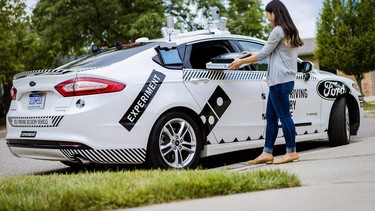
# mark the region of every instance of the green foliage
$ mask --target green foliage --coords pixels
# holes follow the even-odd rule
[[[317,23],[317,48],[315,54],[322,65],[330,69],[337,69],[349,75],[354,75],[362,91],[361,83],[364,73],[374,70],[375,64],[375,38],[374,34],[375,26],[375,0],[347,0],[343,1],[337,0],[325,0],[323,4],[323,10],[320,18]]]
[[[180,29],[183,31],[187,30],[188,31],[199,29],[200,28],[199,24],[194,22],[194,19],[198,17],[196,12],[192,12],[190,8],[189,9],[190,1],[191,0],[164,0],[164,12],[168,18],[168,16],[170,16],[174,18],[175,23],[175,27]]]
[[[232,33],[236,34],[240,34],[257,37],[257,38],[266,39],[270,31],[271,27],[263,24],[266,22],[265,16],[266,17],[263,9],[259,0],[252,0],[246,1],[238,0],[236,1],[230,1],[229,5],[228,16],[232,20],[228,23],[228,27]]]
[[[26,5],[19,0],[15,0],[11,1],[7,0],[0,0],[0,44],[2,48],[0,52],[0,82],[5,82],[10,81],[13,75],[14,74],[25,70],[24,62],[27,56],[25,52],[29,46],[29,37],[27,29],[29,26],[29,19],[26,15],[25,10]]]
[[[32,45],[33,39],[29,32],[30,23],[29,18],[26,14],[25,10],[26,6],[21,0],[0,0],[0,44],[1,48],[0,55],[0,84],[4,84],[4,96],[1,96],[0,105],[0,117],[3,117],[8,109],[10,102],[9,92],[13,75],[26,70],[27,69],[28,57]]]
[[[229,18],[227,26],[232,34],[238,34],[252,36],[263,39],[266,39],[271,29],[269,25],[266,25],[266,18],[262,7],[261,0],[249,0],[245,1],[241,0],[230,0],[232,1],[224,0],[170,0],[165,2],[166,14],[177,17],[178,25],[184,25],[187,30],[193,30],[203,28],[197,23],[193,21],[197,18],[197,13],[202,13],[203,18],[210,19],[211,17],[211,9],[216,6],[220,9],[221,16]],[[190,11],[191,7],[198,11]]]
[[[363,106],[364,111],[375,111],[375,102],[365,102],[364,101]]]
[[[162,1],[135,0],[103,0],[99,1],[95,0],[40,0],[33,12],[33,24],[35,29],[43,40],[61,56],[72,55],[80,55],[84,53],[84,48],[93,44],[98,44],[105,43],[112,45],[119,41],[124,43],[137,38],[145,36],[151,38],[159,37],[160,31],[160,27],[164,21]]]
[[[170,171],[155,170],[150,171],[80,173],[72,175],[61,175],[57,174],[38,176],[18,176],[6,178],[0,180],[0,210],[110,210],[122,208],[126,208],[174,201],[208,197],[263,190],[270,189],[300,186],[300,182],[297,177],[280,170],[257,171],[241,172],[217,171],[192,170],[184,171],[168,170]]]

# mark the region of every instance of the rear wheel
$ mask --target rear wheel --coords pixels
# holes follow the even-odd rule
[[[147,162],[151,168],[175,169],[188,168],[195,168],[197,165],[199,160],[202,147],[202,136],[199,127],[192,117],[182,112],[171,112],[162,116],[155,124],[150,136],[148,145],[147,156]]]
[[[342,145],[349,144],[350,140],[350,130],[349,111],[347,105],[346,100],[343,96],[342,98],[339,98],[332,108],[331,114],[330,117],[328,133],[329,138],[329,142],[331,146],[338,146]]]

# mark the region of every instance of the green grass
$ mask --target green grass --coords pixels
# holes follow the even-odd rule
[[[6,129],[5,120],[5,118],[0,118],[0,130]]]
[[[365,112],[366,111],[370,111],[375,110],[375,102],[364,102],[363,104]]]
[[[186,170],[182,171],[164,170],[137,170],[133,171],[107,172],[89,172],[73,174],[62,174],[17,176],[0,179],[0,210],[97,210],[127,208],[189,199],[202,198],[223,195],[270,189],[274,189],[300,186],[300,181],[296,176],[280,170],[271,170],[239,172],[231,172],[224,170],[215,171],[199,170]]]

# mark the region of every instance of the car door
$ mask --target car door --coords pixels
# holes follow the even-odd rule
[[[304,75],[302,71],[301,61],[299,61],[298,68],[298,72],[296,76],[295,84],[294,88],[290,94],[290,109],[296,128],[297,136],[301,136],[323,132],[325,131],[321,131],[321,99],[316,91],[318,81],[312,74],[309,80],[305,80]],[[246,40],[239,40],[238,43],[240,50],[244,51],[257,52],[261,50],[263,46],[263,44],[252,41]],[[267,71],[268,60],[264,60],[253,64],[257,70]],[[269,87],[266,82],[265,77],[261,82],[262,89],[268,98]],[[282,130],[280,124],[279,128],[278,138],[283,136]]]
[[[324,132],[320,130],[322,125],[321,116],[322,100],[319,96],[316,90],[317,90],[318,79],[312,73],[308,80],[305,80],[304,74],[302,72],[302,68],[299,61],[299,69],[297,75],[296,74],[295,86],[290,95],[290,108],[291,112],[296,128],[297,137],[300,136],[309,135]]]
[[[264,121],[262,117],[264,104],[264,98],[260,81],[263,75],[250,70],[250,66],[240,70],[230,70],[206,69],[206,63],[211,61],[212,58],[223,53],[233,52],[238,51],[234,45],[233,41],[227,40],[212,40],[208,41],[198,42],[187,45],[184,61],[184,83],[196,100],[202,110],[200,116],[204,124],[206,134],[211,135],[215,137],[215,142],[208,140],[211,144],[217,143],[220,144],[225,144],[237,142],[243,142],[263,139],[264,127]]]

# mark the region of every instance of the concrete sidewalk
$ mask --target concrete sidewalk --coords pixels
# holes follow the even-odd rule
[[[319,210],[340,211],[347,210],[360,211],[370,211],[374,210],[375,188],[375,181],[372,182],[336,184],[316,186],[307,186],[298,188],[294,188],[274,190],[240,194],[202,199],[186,201],[128,209],[128,211],[189,211],[228,211],[241,210],[245,211],[250,210],[262,211],[263,210],[292,211],[296,210],[313,211]]]
[[[351,210],[374,210],[375,202],[375,138],[370,138],[358,141],[353,141],[351,144],[339,147],[300,153],[300,161],[298,162],[280,165],[264,165],[266,164],[252,166],[242,163],[232,165],[224,167],[231,171],[250,171],[256,169],[281,169],[297,175],[302,180],[302,187],[286,189],[272,190],[239,194],[178,202],[127,209],[125,210],[134,211],[141,211],[145,210],[160,211],[176,210],[183,211],[197,211],[201,210],[208,211],[213,210],[217,211],[238,210],[269,210],[273,209],[278,210],[328,210],[332,211]]]

